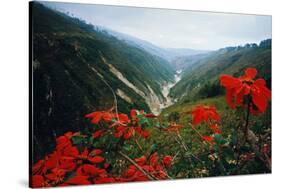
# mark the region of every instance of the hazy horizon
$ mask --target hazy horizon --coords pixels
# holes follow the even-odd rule
[[[48,2],[41,1],[44,5],[63,12],[69,12],[70,14],[96,26],[100,26],[144,40],[163,48],[187,48],[201,50],[214,50],[225,47],[243,45],[247,43],[258,43],[262,40],[272,38],[271,28],[271,16],[224,13],[205,12],[197,11],[172,10],[168,9],[144,8],[120,6],[99,5],[91,4]]]

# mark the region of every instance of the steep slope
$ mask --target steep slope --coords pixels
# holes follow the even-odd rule
[[[169,96],[187,101],[196,98],[209,97],[217,95],[221,92],[218,80],[220,74],[224,73],[229,74],[240,75],[243,70],[248,67],[256,67],[259,71],[259,76],[265,78],[268,86],[271,86],[271,39],[268,39],[261,42],[259,46],[255,44],[247,44],[243,47],[230,47],[224,48],[214,52],[212,52],[203,56],[191,57],[184,58],[181,62],[180,66],[184,68],[181,81],[176,84],[172,89]]]
[[[79,19],[70,17],[62,13],[50,9],[38,3],[32,3],[32,38],[33,42],[32,47],[33,54],[32,59],[33,73],[33,125],[35,158],[41,156],[51,149],[56,136],[70,130],[76,131],[85,126],[83,115],[95,110],[103,110],[112,108],[114,104],[114,97],[112,91],[115,93],[118,103],[118,109],[123,112],[128,113],[131,108],[143,109],[147,111],[158,111],[160,104],[165,101],[160,84],[173,81],[174,77],[174,72],[172,68],[168,66],[168,62],[141,49],[123,42],[105,32],[100,31],[93,26],[87,24]]]

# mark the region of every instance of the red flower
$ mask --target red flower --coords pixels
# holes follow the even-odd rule
[[[72,139],[70,138],[74,136],[78,136],[81,134],[78,132],[74,133],[70,132],[65,133],[63,136],[58,137],[56,140],[56,149],[59,151],[63,149],[72,145],[72,143],[70,139]]]
[[[114,137],[115,136],[117,138],[123,137],[126,141],[127,140],[129,139],[134,135],[135,131],[134,127],[122,126],[117,126],[115,129]]]
[[[45,166],[45,161],[43,160],[38,161],[36,164],[35,163],[32,167],[32,174],[35,175],[40,175],[45,174],[47,170]]]
[[[214,137],[210,136],[204,136],[203,135],[202,140],[209,142],[213,142],[214,141]]]
[[[271,100],[271,92],[266,86],[265,80],[261,79],[257,79],[253,84],[251,87],[251,89],[252,99],[254,104],[258,109],[261,113],[265,112],[265,111],[267,107],[267,101],[270,100]]]
[[[122,124],[126,124],[130,122],[130,121],[129,117],[125,114],[122,114],[122,113],[118,115],[119,119],[119,120]]]
[[[145,139],[149,137],[150,136],[150,132],[146,130],[141,130],[140,133],[141,137]]]
[[[154,166],[158,164],[158,156],[157,152],[156,152],[152,154],[150,158],[150,165]]]
[[[99,123],[100,119],[101,121],[102,116],[102,112],[95,112],[88,114],[84,117],[89,118],[90,118],[92,123],[95,124]]]
[[[95,139],[99,138],[103,136],[105,132],[104,130],[99,130],[97,131],[92,134],[92,137]]]
[[[79,175],[82,176],[95,177],[105,175],[107,174],[107,171],[104,169],[97,168],[97,167],[90,164],[85,164],[83,165],[82,165],[78,168],[76,172],[78,176]]]
[[[217,124],[211,124],[209,127],[211,128],[214,134],[222,134],[222,133]]]
[[[95,164],[96,164],[100,163],[104,161],[104,158],[100,156],[95,156],[91,158],[88,158],[89,161]]]
[[[92,123],[95,124],[97,124],[102,120],[106,121],[104,122],[109,122],[113,120],[114,117],[115,119],[115,115],[113,113],[105,111],[98,111],[90,113],[84,116],[87,118],[90,118]]]
[[[98,155],[102,153],[102,151],[100,150],[95,150],[91,151],[91,152],[90,154],[87,148],[85,148],[85,149],[81,154],[79,157],[80,159],[87,160],[94,164],[96,164],[100,163],[104,161],[104,158],[101,156]]]
[[[171,123],[169,126],[169,127],[163,129],[164,131],[171,132],[177,132],[185,126],[174,123]]]
[[[67,180],[63,185],[63,186],[74,185],[87,185],[92,183],[87,179],[90,177],[86,176],[77,175]]]
[[[130,111],[130,114],[131,118],[135,118],[136,117],[138,113],[137,114],[137,110],[133,109]]]
[[[197,125],[204,121],[208,122],[210,120],[214,120],[219,121],[220,119],[220,118],[214,106],[205,106],[199,105],[194,108],[193,107],[192,114],[193,118],[192,123],[193,125]]]
[[[170,168],[171,167],[173,158],[172,157],[167,155],[168,156],[164,156],[162,160],[163,165],[167,168]]]
[[[148,173],[154,177],[158,179],[166,179],[167,177],[167,175],[164,170],[161,164],[160,163],[159,165],[157,151],[150,156],[149,161],[146,160],[149,159],[145,156],[141,156],[140,158],[136,158],[135,161],[144,171]],[[133,165],[130,165],[123,175],[126,179],[126,181],[148,181],[149,179],[146,175]],[[166,166],[167,164],[167,169],[171,164],[171,160],[169,156],[165,156],[164,159],[163,161],[162,159],[162,164]]]
[[[32,177],[32,187],[35,188],[47,187],[47,183],[45,183],[44,177],[40,175],[35,175],[33,176]]]
[[[254,79],[257,74],[257,70],[254,68],[249,68],[245,70],[245,75],[244,75],[239,78],[235,78],[231,76],[227,75],[221,75],[220,77],[221,85],[225,87],[226,89],[226,101],[228,105],[232,108],[235,108],[236,106],[240,106],[244,105],[244,96],[251,95],[252,97],[252,101],[256,108],[259,112],[264,113],[266,109],[267,105],[267,101],[271,99],[271,92],[266,86],[265,80],[263,79],[257,79],[255,82]]]
[[[65,174],[65,170],[57,168],[53,168],[55,169],[52,169],[51,173],[47,174],[46,177],[50,182],[51,180],[53,184],[57,184],[62,182],[64,179]]]
[[[145,164],[147,160],[148,159],[144,156],[139,157],[141,158],[136,158],[135,161],[137,164],[141,166]]]
[[[131,127],[127,129],[126,133],[124,133],[123,138],[126,140],[130,139],[133,134],[134,136],[135,131],[133,127]]]
[[[99,184],[110,183],[114,183],[117,181],[113,178],[107,177],[97,177],[99,178],[95,178],[94,181],[95,184]]]

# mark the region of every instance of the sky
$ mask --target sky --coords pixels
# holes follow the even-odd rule
[[[162,48],[188,48],[206,50],[214,50],[225,47],[243,45],[247,43],[259,43],[260,41],[271,37],[271,16],[237,14],[191,11],[160,9],[114,6],[86,4],[47,2],[43,3],[50,7],[64,12],[68,12],[72,14],[76,17],[80,18],[91,24],[101,26],[123,33],[148,41]]]

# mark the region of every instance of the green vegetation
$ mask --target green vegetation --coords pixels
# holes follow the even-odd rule
[[[83,21],[49,9],[38,3],[33,3],[33,79],[33,105],[33,129],[34,139],[33,154],[35,162],[54,150],[56,139],[69,131],[73,132],[80,131],[79,137],[75,136],[72,140],[73,144],[78,146],[84,142],[83,134],[87,134],[86,146],[99,147],[106,152],[104,156],[112,166],[108,170],[119,176],[127,163],[118,160],[118,150],[122,149],[125,154],[134,159],[144,155],[149,156],[157,151],[161,156],[166,155],[175,157],[173,165],[168,173],[174,178],[186,178],[210,176],[270,172],[269,168],[261,161],[252,158],[236,172],[237,165],[241,165],[240,155],[251,153],[251,144],[244,142],[241,146],[241,153],[236,151],[236,146],[241,144],[235,139],[245,137],[239,131],[246,119],[245,111],[240,107],[233,111],[226,103],[224,92],[218,80],[220,74],[228,74],[236,76],[243,75],[245,68],[252,67],[258,69],[259,77],[263,77],[266,81],[266,86],[271,87],[271,40],[262,41],[260,45],[249,44],[242,47],[230,47],[206,54],[180,58],[176,66],[171,66],[167,61],[133,45],[120,40],[97,27],[87,24]],[[140,91],[150,95],[149,87],[161,98],[163,98],[160,83],[172,81],[175,73],[174,67],[183,69],[182,78],[172,89],[170,96],[179,100],[173,105],[163,110],[160,116],[156,118],[150,114],[150,109],[144,98],[129,86],[120,80],[112,71],[112,66]],[[191,114],[193,107],[199,105],[214,105],[221,119],[215,123],[219,125],[222,135],[212,133],[207,121],[195,126],[197,131],[191,126],[192,120]],[[251,116],[247,123],[262,142],[260,145],[271,145],[271,110],[270,104],[265,113],[259,116]],[[125,121],[127,125],[118,123],[118,118],[115,113],[116,108],[112,91],[116,91],[121,89],[131,102],[117,95],[118,111],[129,115],[131,109],[143,110],[148,113],[139,113],[139,126],[151,135],[148,137],[134,134],[140,132],[133,123],[137,120],[131,116]],[[106,122],[104,117],[92,125],[84,116],[90,112],[98,112],[99,116],[108,113],[116,116]],[[197,132],[202,133],[207,136],[212,136],[218,149],[213,149]],[[106,130],[106,135],[92,138],[93,133]],[[170,132],[166,129],[173,125],[181,128],[175,132]],[[218,158],[220,150],[224,150],[222,160]],[[133,140],[122,139],[123,135],[132,137]],[[120,127],[110,127],[115,123]],[[128,131],[129,126],[136,130]],[[121,136],[117,128],[122,129]],[[234,149],[231,153],[227,149]],[[94,115],[91,121],[96,119]]]
[[[172,89],[170,93],[172,97],[187,101],[195,98],[202,97],[209,97],[221,94],[221,90],[219,88],[219,84],[218,79],[220,74],[231,74],[235,76],[242,74],[244,69],[248,67],[253,67],[259,70],[259,74],[258,77],[264,77],[267,83],[267,86],[271,87],[271,39],[267,39],[269,40],[262,41],[260,45],[258,46],[254,44],[247,44],[243,47],[232,47],[224,48],[206,55],[199,55],[191,57],[187,57],[180,61],[180,63],[176,62],[176,64],[184,63],[184,67],[183,74],[181,81],[176,84]],[[210,89],[213,88],[214,90]]]

